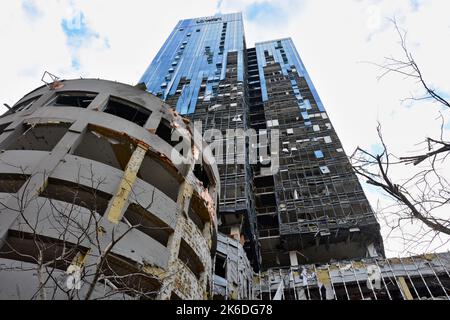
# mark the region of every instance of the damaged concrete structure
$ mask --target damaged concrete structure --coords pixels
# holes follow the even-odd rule
[[[261,166],[254,167],[255,194],[257,206],[258,228],[264,267],[289,266],[299,263],[324,263],[334,259],[356,259],[366,257],[385,256],[379,225],[355,173],[345,153],[321,100],[291,39],[287,38],[278,40],[257,43],[254,50],[248,50],[249,74],[255,75],[252,84],[251,123],[253,127],[262,130],[271,130],[276,129],[280,131],[279,170],[272,176],[261,175]]]
[[[29,93],[0,118],[0,299],[206,299],[212,296],[212,266],[217,236],[217,201],[220,190],[218,170],[213,163],[211,154],[198,152],[202,142],[192,140],[193,131],[188,121],[159,99],[146,92],[143,86],[134,87],[110,81],[84,79],[80,80],[54,81]],[[178,144],[186,145],[181,152],[173,147]]]
[[[215,272],[213,284],[213,299],[218,300],[251,300],[253,297],[253,281],[254,273],[250,264],[250,263],[240,242],[232,238],[219,233],[217,241],[217,249],[215,257]]]

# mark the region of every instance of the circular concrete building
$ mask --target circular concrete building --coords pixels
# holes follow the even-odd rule
[[[37,89],[27,95],[0,118],[0,299],[205,299],[211,297],[212,257],[217,237],[216,209],[219,184],[218,172],[211,155],[201,151],[203,140],[193,136],[192,126],[165,103],[148,93],[143,88],[103,80],[81,79],[55,82]]]

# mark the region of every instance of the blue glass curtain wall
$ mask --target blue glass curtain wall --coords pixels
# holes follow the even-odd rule
[[[146,84],[148,91],[164,100],[181,90],[177,105],[177,111],[184,115],[194,113],[198,98],[201,84],[206,79],[207,86],[204,99],[208,101],[215,92],[214,87],[225,78],[227,56],[228,52],[238,52],[238,81],[243,82],[244,78],[244,34],[242,14],[232,14],[218,15],[211,17],[183,20],[179,22],[155,58],[142,77],[140,81]],[[183,78],[184,81],[182,87],[179,86]]]

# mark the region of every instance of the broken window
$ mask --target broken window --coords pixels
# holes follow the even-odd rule
[[[17,193],[26,181],[28,177],[27,175],[17,174],[6,174],[2,173],[1,175],[0,173],[0,193]]]
[[[271,128],[272,127],[278,127],[279,125],[279,121],[277,120],[270,120],[272,121],[267,121],[267,127]]]
[[[52,151],[57,144],[68,131],[70,124],[64,123],[62,124],[41,124],[37,125],[25,124],[23,125],[23,129],[24,133],[9,145],[5,150],[23,150],[46,151]]]
[[[114,139],[101,134],[95,131],[92,127],[82,136],[82,140],[72,154],[78,156],[102,163],[124,171],[131,157],[134,147],[131,143]]]
[[[8,123],[7,123],[0,125],[0,136],[4,131],[11,123],[12,122],[10,122]]]
[[[150,111],[138,105],[128,101],[114,97],[111,97],[109,100],[104,112],[110,114],[114,115],[132,122],[142,127],[144,126],[151,114]]]
[[[138,177],[145,182],[153,186],[158,189],[167,196],[175,202],[177,201],[179,191],[181,182],[169,171],[170,167],[166,163],[158,161],[158,160],[148,155],[144,159],[142,164],[139,170]]]
[[[215,273],[216,275],[225,279],[226,279],[226,264],[227,262],[226,257],[219,253],[216,255],[215,268]]]
[[[55,98],[50,101],[46,106],[61,107],[70,107],[87,108],[95,98],[97,95],[97,93],[81,92],[63,92],[57,94]]]
[[[190,218],[198,228],[200,232],[204,232],[203,231],[205,225],[204,222],[201,217],[197,214],[192,205],[192,202],[188,212],[189,219]]]
[[[66,271],[69,265],[70,261],[74,261],[76,253],[84,253],[88,252],[88,249],[79,245],[71,244],[70,242],[47,237],[41,234],[37,237],[35,233],[29,233],[9,230],[5,243],[0,249],[0,258],[36,264],[37,261],[41,261],[43,264],[50,265],[52,270],[51,273],[54,277],[58,273],[56,270]],[[37,246],[37,238],[40,244]]]
[[[237,115],[233,117],[232,121],[235,122],[242,122],[241,115]]]
[[[311,100],[305,99],[304,101],[305,107],[307,110],[311,110],[312,108],[310,101]]]
[[[204,188],[207,189],[208,189],[211,183],[207,173],[201,164],[196,164],[195,167],[194,171],[194,175],[202,182]]]

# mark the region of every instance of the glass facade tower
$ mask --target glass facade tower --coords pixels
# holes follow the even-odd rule
[[[368,256],[384,255],[383,245],[376,219],[308,73],[291,39],[283,39],[259,43],[253,48],[246,48],[242,17],[239,13],[184,20],[179,22],[140,80],[147,86],[147,90],[172,105],[177,111],[191,120],[201,122],[203,130],[214,129],[220,130],[226,139],[235,139],[227,135],[228,130],[256,130],[260,135],[275,129],[279,131],[280,150],[271,154],[278,156],[280,168],[275,174],[267,176],[263,170],[264,164],[249,164],[248,153],[251,143],[247,143],[246,147],[232,152],[232,157],[246,161],[219,165],[221,184],[219,212],[221,232],[241,241],[249,259],[255,270],[306,263],[328,262],[334,259],[361,258]],[[231,150],[225,149],[225,155]]]

